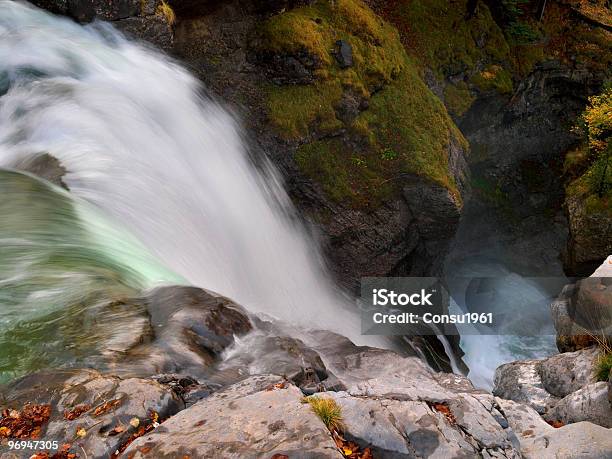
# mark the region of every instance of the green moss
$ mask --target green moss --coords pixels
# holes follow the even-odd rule
[[[595,168],[591,166],[583,175],[569,184],[566,188],[566,197],[578,197],[582,200],[584,208],[587,214],[601,214],[611,218],[612,216],[612,186],[607,189],[601,196],[593,191],[593,184]],[[612,166],[607,178],[608,183],[612,185]]]
[[[475,68],[481,60],[500,63],[508,61],[510,50],[503,33],[493,19],[486,5],[480,1],[475,17],[465,20],[467,0],[460,0],[451,3],[445,0],[399,0],[387,9],[385,16],[397,26],[402,34],[407,50],[416,57],[424,67],[431,68],[440,79]]]
[[[274,52],[285,53],[294,53],[302,51],[306,51],[317,57],[324,63],[330,63],[329,48],[331,37],[329,28],[326,23],[322,23],[316,10],[308,8],[303,10],[297,10],[274,16],[268,20],[260,30],[261,37],[266,49]]]
[[[463,137],[455,127],[439,99],[432,94],[418,76],[414,67],[408,67],[397,80],[383,91],[374,95],[370,101],[370,107],[357,118],[356,123],[361,126],[367,125],[372,134],[369,138],[371,148],[380,153],[391,150],[399,153],[397,159],[398,163],[397,174],[410,173],[427,177],[455,192],[456,187],[448,172],[448,158],[447,151],[452,135],[464,142]]]
[[[469,89],[467,84],[463,81],[456,84],[448,84],[444,90],[444,98],[445,104],[451,114],[460,117],[468,111],[475,99],[475,97]]]
[[[535,43],[537,44],[530,44],[516,45],[512,47],[512,62],[514,70],[519,77],[523,78],[531,73],[536,64],[545,60],[544,46],[541,44]]]
[[[357,207],[367,207],[379,205],[381,200],[389,196],[393,190],[392,183],[386,180],[385,167],[378,157],[374,155],[372,151],[361,153],[352,152],[338,139],[326,139],[301,146],[296,153],[296,161],[301,170],[307,175],[319,182],[328,196],[338,202],[342,201],[350,203]]]
[[[483,91],[489,91],[494,90],[502,94],[507,94],[512,92],[513,86],[512,78],[509,72],[499,65],[490,65],[484,70],[474,75],[471,80],[473,84]]]
[[[396,31],[375,15],[360,2],[351,0],[338,0],[333,8],[327,1],[315,2],[312,6],[299,8],[273,17],[263,24],[260,31],[261,50],[279,53],[293,54],[306,51],[316,57],[321,65],[316,73],[317,81],[311,85],[283,86],[268,86],[269,118],[285,138],[305,137],[312,127],[324,128],[328,131],[342,127],[336,119],[335,107],[346,90],[367,98],[372,91],[389,82],[399,74],[405,62],[405,57]],[[354,66],[343,70],[336,64],[332,53],[338,39],[346,39],[352,45]]]
[[[315,83],[299,85],[271,85],[267,87],[268,113],[271,123],[284,138],[303,142],[296,152],[296,162],[304,173],[319,183],[331,198],[338,201],[346,201],[357,207],[375,206],[398,190],[399,179],[408,173],[425,177],[446,187],[457,195],[456,186],[448,172],[448,148],[452,137],[467,149],[467,143],[448,115],[444,106],[423,83],[415,63],[406,54],[397,30],[373,13],[363,2],[356,0],[338,0],[333,3],[321,0],[309,6],[297,8],[275,16],[261,26],[260,51],[292,55],[305,52],[312,54],[320,64],[315,73]],[[368,102],[368,108],[351,120],[342,122],[337,110],[344,98]],[[338,65],[333,54],[337,39],[349,41],[353,51],[353,67],[343,69]],[[329,134],[341,134],[340,139]]]
[[[323,132],[328,132],[342,128],[342,123],[336,117],[335,105],[339,102],[342,96],[342,86],[333,82],[323,82],[315,85],[295,85],[283,87],[271,86],[268,89],[269,116],[273,124],[285,138],[294,138],[306,136],[315,123]]]

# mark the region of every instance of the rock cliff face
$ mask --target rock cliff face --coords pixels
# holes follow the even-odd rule
[[[301,212],[320,232],[332,270],[345,286],[354,288],[359,277],[392,274],[438,274],[459,221],[468,186],[465,156],[467,144],[439,101],[427,88],[403,48],[395,30],[372,12],[362,1],[295,2],[276,8],[276,2],[224,2],[216,7],[191,11],[177,22],[175,36],[175,53],[195,71],[210,89],[237,107],[251,136],[283,172],[289,192]]]
[[[579,261],[593,260],[581,274],[586,275],[608,255],[609,237],[604,235],[610,221],[587,211],[585,200],[564,200],[563,160],[565,153],[580,140],[572,129],[590,96],[599,92],[603,83],[609,79],[611,36],[604,22],[591,22],[576,12],[584,2],[549,2],[540,21],[532,20],[540,17],[542,2],[524,2],[520,9],[511,11],[510,2],[456,2],[452,5],[442,1],[399,0],[392,2],[370,1],[374,9],[397,27],[408,52],[421,64],[428,85],[444,102],[471,146],[469,164],[473,197],[466,205],[454,252],[450,256],[447,266],[455,267],[471,260],[501,259],[508,269],[527,275],[561,275],[564,269],[571,274],[577,272],[571,257],[576,252]],[[610,14],[602,2],[591,2],[589,9],[603,20]],[[568,235],[567,217],[570,221],[569,248],[565,256]]]
[[[109,2],[94,0],[79,1],[75,0],[32,0],[33,4],[57,14],[68,16],[81,23],[87,23],[97,19],[112,22],[114,26],[130,35],[144,39],[165,50],[171,49],[173,37],[172,26],[176,19],[173,12],[163,0],[114,0]]]

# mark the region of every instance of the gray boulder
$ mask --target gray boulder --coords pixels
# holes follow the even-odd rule
[[[121,457],[134,459],[151,457],[170,458],[187,456],[201,458],[269,458],[277,454],[283,454],[292,458],[342,458],[329,432],[319,418],[312,412],[310,405],[302,403],[302,393],[297,387],[277,376],[265,375],[251,377],[209,397],[168,420],[160,427],[133,442]]]
[[[555,355],[541,362],[539,366],[539,371],[542,383],[545,390],[552,395],[558,397],[564,397],[590,383],[595,382],[594,371],[599,352],[598,348],[594,347],[574,352],[564,353]]]
[[[581,422],[557,428],[552,427],[541,418],[536,411],[529,407],[509,400],[497,399],[512,429],[516,433],[520,446],[522,457],[526,459],[599,459],[612,457],[612,437],[610,429],[587,422]]]
[[[535,360],[527,360],[505,364],[497,368],[495,372],[493,394],[498,397],[518,402],[527,404],[541,414],[545,413],[549,408],[553,406],[558,402],[559,398],[551,394],[545,389],[544,384],[540,375],[540,368],[543,361]]]
[[[559,421],[565,424],[575,423],[582,421],[588,421],[605,427],[612,428],[612,407],[609,402],[608,397],[608,382],[596,382],[585,386],[567,396],[561,400],[551,409],[546,414],[544,418],[550,421]]]
[[[55,157],[47,153],[42,152],[23,157],[19,159],[12,165],[15,169],[31,173],[67,190],[69,190],[63,179],[67,172],[67,171],[60,161]]]

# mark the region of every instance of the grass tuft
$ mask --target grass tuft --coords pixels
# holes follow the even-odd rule
[[[601,354],[596,363],[595,371],[595,375],[597,380],[606,382],[609,380],[610,374],[612,370],[612,350],[611,352],[603,353]]]
[[[162,1],[157,8],[157,14],[165,18],[166,22],[170,25],[174,25],[176,22],[176,15],[174,11],[170,5],[164,0]]]
[[[331,432],[340,432],[345,428],[340,406],[336,402],[334,399],[315,396],[311,396],[304,398],[304,402],[308,403],[313,411]]]

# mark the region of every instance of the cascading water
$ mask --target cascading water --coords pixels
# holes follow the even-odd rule
[[[330,284],[316,245],[295,221],[293,210],[272,166],[259,173],[251,163],[237,127],[231,116],[204,95],[196,80],[172,61],[138,44],[130,43],[104,23],[85,27],[12,1],[0,1],[0,166],[10,168],[28,156],[43,152],[59,159],[68,172],[64,178],[71,195],[50,187],[29,198],[34,202],[46,193],[77,208],[77,216],[48,227],[55,235],[40,233],[33,235],[35,245],[49,251],[59,240],[69,245],[73,234],[65,231],[67,226],[81,227],[79,250],[87,247],[86,239],[97,239],[96,248],[80,258],[81,264],[72,270],[82,273],[100,257],[108,257],[117,268],[138,273],[138,283],[118,282],[134,289],[185,280],[189,283],[223,293],[251,309],[305,327],[332,329],[363,343],[358,319],[347,300]],[[135,243],[127,250],[119,232],[94,230],[91,213],[83,212],[88,202],[139,239],[153,255],[133,258]],[[7,282],[13,276],[29,275],[31,250],[22,244],[19,253],[12,255],[10,272],[0,271],[0,281]],[[7,206],[7,201],[20,198],[3,192],[2,221],[33,218],[17,199]],[[39,309],[44,287],[27,283],[29,298],[38,297],[31,309]],[[14,237],[23,229],[1,227],[2,252],[11,248],[5,238]],[[161,260],[169,269],[164,271],[141,265],[144,260]],[[15,310],[4,306],[0,314],[0,327],[4,327]],[[53,288],[61,290],[65,284],[60,282]]]

